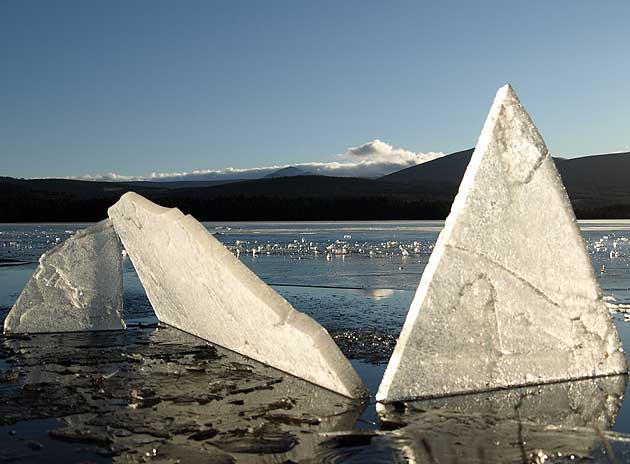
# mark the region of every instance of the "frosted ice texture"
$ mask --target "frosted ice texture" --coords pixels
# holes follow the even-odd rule
[[[4,329],[5,333],[14,333],[57,332],[124,329],[125,325],[122,319],[122,249],[118,238],[109,220],[105,220],[97,224],[81,230],[56,247],[41,256],[38,267],[25,287],[5,320]]]
[[[236,258],[197,221],[190,215],[183,215],[177,208],[169,209],[155,204],[135,193],[127,193],[109,209],[109,215],[134,265],[159,320],[182,330],[348,397],[364,396],[365,388],[361,380],[325,329],[309,317],[297,311],[285,300],[261,280]]]
[[[612,374],[624,373],[627,369],[619,338],[603,300],[571,206],[556,168],[539,133],[510,85],[498,91],[454,203],[425,270],[398,342],[379,389],[377,401],[391,401],[440,396]]]

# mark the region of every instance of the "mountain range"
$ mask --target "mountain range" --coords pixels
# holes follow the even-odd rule
[[[124,193],[131,190],[165,206],[176,206],[200,220],[278,220],[443,219],[447,215],[473,151],[467,149],[375,179],[313,175],[294,167],[284,168],[260,179],[248,180],[155,182],[149,181],[125,182],[102,182],[56,179],[19,179],[0,176],[0,222],[96,221],[106,217],[106,209]],[[583,218],[630,218],[630,153],[615,153],[568,159],[554,158],[578,217]]]

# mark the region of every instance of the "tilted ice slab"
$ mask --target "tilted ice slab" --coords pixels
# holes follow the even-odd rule
[[[105,220],[97,224],[81,230],[56,247],[41,256],[37,269],[25,287],[5,320],[4,333],[66,332],[71,331],[104,330],[124,329],[125,325],[122,319],[122,247],[110,221]]]
[[[297,311],[236,258],[197,221],[191,215],[183,215],[177,208],[169,209],[155,204],[135,193],[127,193],[107,211],[131,259],[159,320],[189,333],[346,396],[357,397],[365,395],[365,387],[353,368],[324,328],[309,317]]]
[[[539,133],[510,86],[504,86],[497,94],[446,222],[423,274],[398,342],[378,391],[377,400],[385,402],[475,392],[507,387],[623,373],[627,370],[621,344],[604,302],[570,204],[557,170]]]

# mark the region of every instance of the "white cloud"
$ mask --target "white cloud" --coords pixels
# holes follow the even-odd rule
[[[380,175],[385,175],[407,167],[414,166],[445,155],[441,152],[433,152],[419,153],[400,148],[396,148],[389,144],[378,139],[375,139],[371,141],[355,147],[351,147],[341,156],[351,160],[349,164],[353,164],[357,170],[368,170],[376,172],[380,171]]]
[[[356,147],[351,147],[347,149],[346,155],[357,156],[392,154],[391,153],[396,150],[390,145],[378,139],[375,139],[371,141],[363,144]],[[412,153],[405,150],[397,149],[397,151],[402,151],[406,153]]]
[[[70,177],[74,179],[101,181],[163,181],[196,180],[254,179],[263,177],[280,169],[292,166],[313,174],[344,177],[378,177],[443,156],[442,152],[415,152],[396,147],[377,139],[358,146],[348,148],[345,153],[336,156],[339,161],[297,163],[289,165],[277,165],[249,168],[234,168],[230,167],[220,170],[196,170],[189,172],[153,172],[144,176],[128,176],[112,173],[104,175],[90,175]]]

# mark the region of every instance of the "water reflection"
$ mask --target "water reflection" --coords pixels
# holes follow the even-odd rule
[[[374,288],[364,290],[365,295],[375,300],[380,300],[389,298],[394,295],[394,290],[390,289]]]
[[[321,439],[318,433],[351,430],[362,410],[362,405],[210,344],[172,328],[161,327],[133,327],[126,331],[105,333],[45,334],[27,337],[5,338],[0,345],[0,357],[6,360],[9,368],[0,374],[0,459],[36,460],[44,450],[35,445],[31,448],[20,434],[10,435],[10,431],[24,424],[51,424],[43,418],[63,418],[51,431],[44,426],[28,440],[45,446],[50,439],[77,444],[67,452],[69,460],[79,450],[90,449],[94,457],[107,456],[126,461],[179,459],[183,462],[270,462],[301,461],[314,455]]]
[[[500,462],[539,462],[573,456],[593,458],[610,444],[603,433],[612,427],[621,406],[626,385],[626,376],[607,377],[486,393],[378,406],[383,427],[397,430],[385,434],[389,447],[398,451],[399,455],[413,462],[469,462],[473,463]]]

